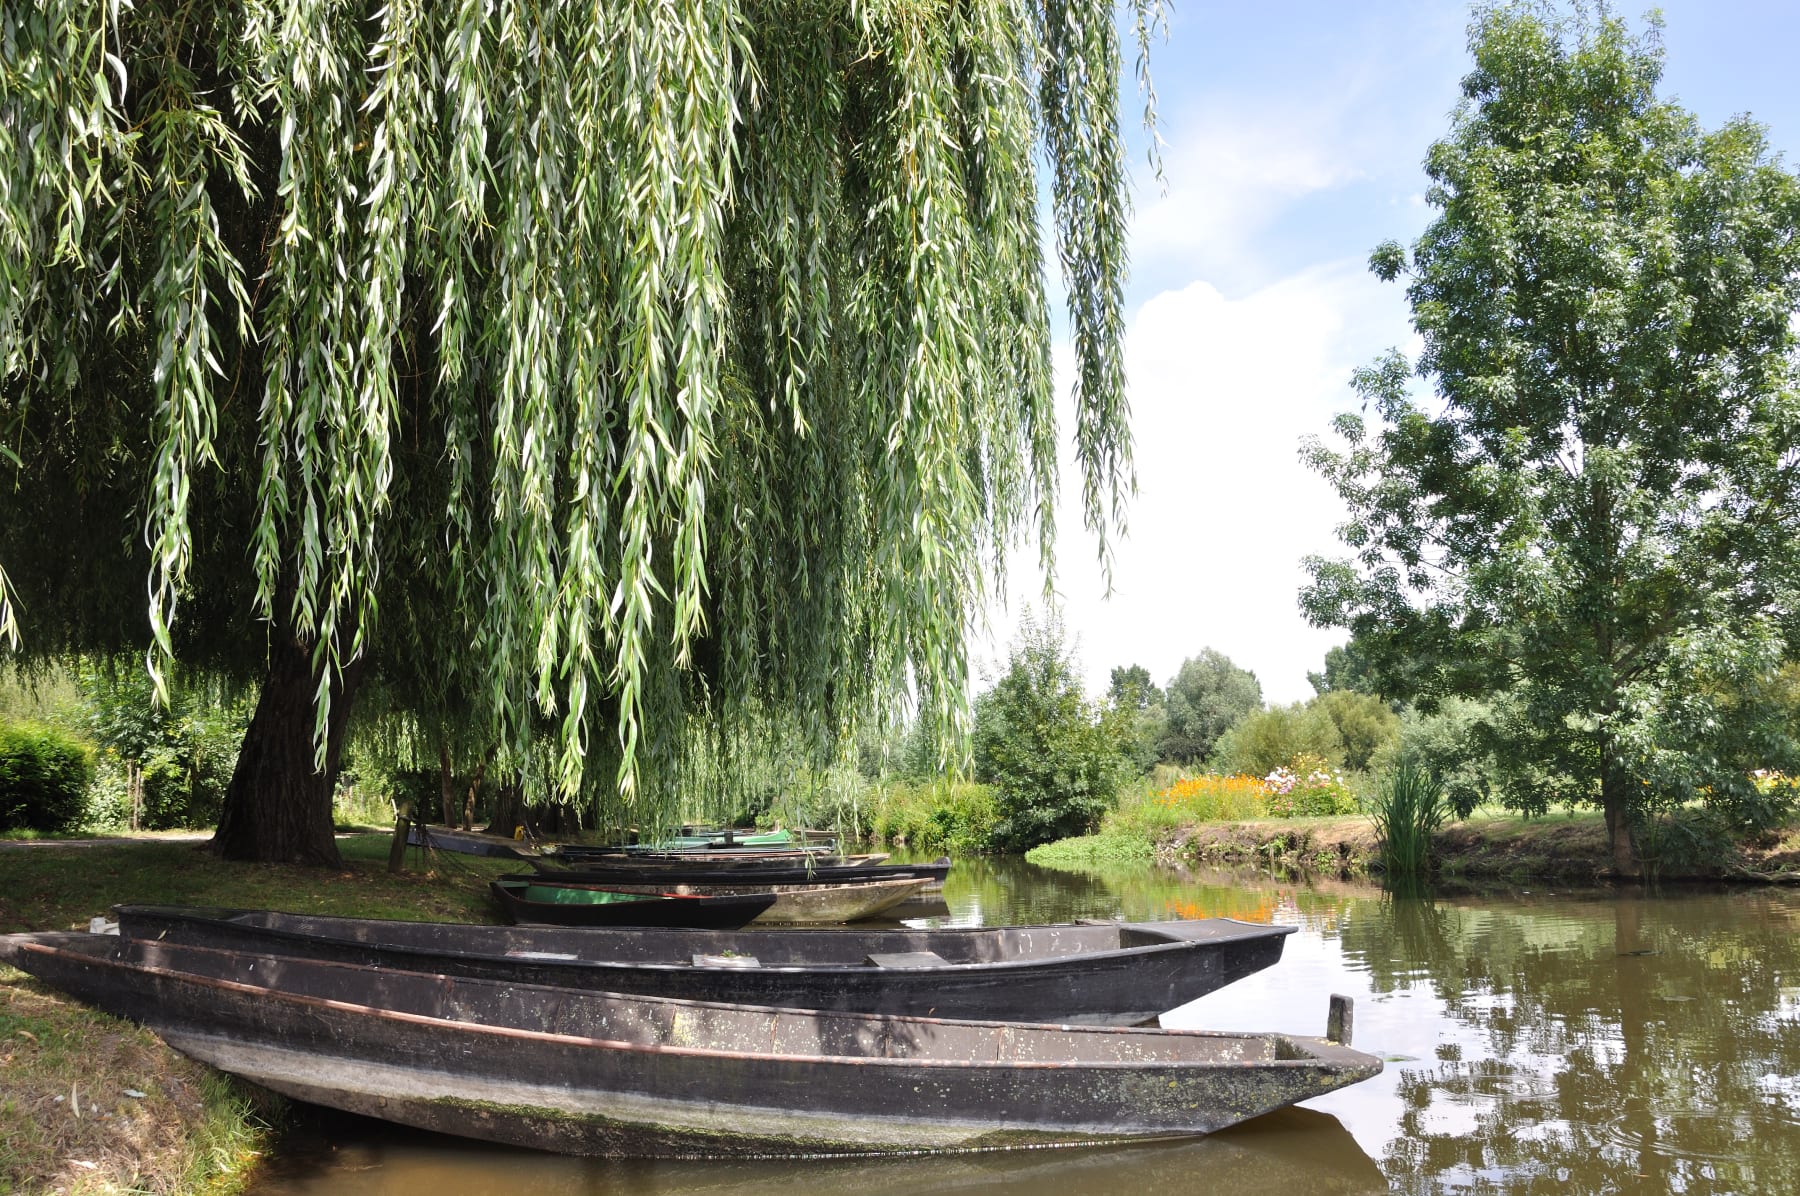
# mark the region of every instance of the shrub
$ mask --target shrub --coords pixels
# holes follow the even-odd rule
[[[1345,690],[1333,690],[1320,695],[1307,704],[1321,711],[1332,721],[1342,745],[1344,768],[1359,772],[1368,769],[1373,757],[1399,740],[1401,729],[1400,717],[1384,701],[1372,695]]]
[[[957,855],[979,854],[994,850],[994,836],[1000,817],[996,795],[990,786],[960,781],[940,781],[933,783],[895,783],[880,791],[875,797],[875,811],[870,821],[873,837],[885,845],[903,845],[916,852]]]
[[[1303,755],[1316,756],[1334,764],[1342,764],[1343,746],[1336,726],[1326,709],[1295,703],[1252,712],[1220,738],[1214,762],[1219,770],[1264,776]]]
[[[1038,844],[1093,831],[1108,812],[1130,766],[1124,755],[1125,728],[1118,711],[1087,700],[1060,621],[1053,614],[1041,627],[1028,615],[1014,644],[1007,672],[976,703],[971,747],[976,780],[994,786],[1001,817],[994,830],[995,843],[1005,850],[1025,850]]]
[[[93,778],[94,767],[90,748],[58,730],[34,724],[0,725],[0,830],[65,831],[80,825],[85,808],[87,790]]]
[[[1358,800],[1340,772],[1333,768],[1321,757],[1303,754],[1286,765],[1271,772],[1264,780],[1267,791],[1266,804],[1269,814],[1279,817],[1324,817],[1355,813],[1360,809]]]

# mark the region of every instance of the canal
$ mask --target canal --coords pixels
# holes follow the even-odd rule
[[[1369,884],[1135,867],[1069,875],[1009,859],[959,861],[933,923],[975,925],[1121,916],[1135,920],[1224,916],[1297,925],[1280,965],[1164,1016],[1169,1027],[1323,1033],[1329,993],[1356,999],[1355,1045],[1389,1060],[1382,1077],[1209,1138],[1174,1145],[850,1162],[643,1162],[571,1159],[482,1146],[332,1114],[305,1118],[253,1196],[458,1196],[505,1191],[557,1196],[783,1193],[787,1196],[983,1193],[1065,1196],[1277,1193],[1774,1193],[1800,1190],[1800,893],[1766,889],[1577,889],[1549,884],[1398,899]]]

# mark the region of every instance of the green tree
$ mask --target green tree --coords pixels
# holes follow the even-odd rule
[[[1374,695],[1346,690],[1334,690],[1319,695],[1307,704],[1308,708],[1321,711],[1331,722],[1341,743],[1343,767],[1360,771],[1368,768],[1373,757],[1398,739],[1401,726],[1400,717],[1383,701]]]
[[[1087,700],[1060,618],[1052,610],[1041,623],[1028,610],[1011,649],[1007,671],[975,703],[972,754],[975,779],[996,789],[1000,819],[992,837],[1002,850],[1023,851],[1038,844],[1091,831],[1111,807],[1126,768],[1124,726],[1116,708]]]
[[[1147,668],[1140,665],[1116,666],[1111,671],[1108,698],[1116,706],[1122,709],[1141,711],[1152,705],[1161,703],[1163,699],[1162,691],[1155,685]]]
[[[112,752],[123,766],[127,814],[134,829],[210,826],[218,817],[248,715],[242,696],[205,683],[203,679],[183,679],[172,685],[167,703],[157,704],[149,678],[125,661],[113,666],[84,662],[75,671],[86,731],[95,744]]]
[[[1197,656],[1185,660],[1177,674],[1167,683],[1165,694],[1168,728],[1161,745],[1162,758],[1190,763],[1201,761],[1211,754],[1220,735],[1262,704],[1262,690],[1254,673],[1236,666],[1226,655],[1208,647]]]
[[[1331,717],[1321,706],[1296,702],[1252,711],[1220,737],[1212,757],[1214,767],[1223,772],[1262,776],[1292,763],[1302,755],[1316,757],[1335,767],[1344,765],[1345,748]]]
[[[1104,540],[1132,483],[1121,352],[1126,196],[1119,121],[1120,26],[1098,0],[978,0],[952,5],[735,0],[573,6],[558,0],[278,4],[268,0],[32,0],[0,6],[0,639],[33,654],[146,652],[160,690],[176,660],[261,681],[215,842],[227,857],[333,863],[331,780],[363,683],[378,684],[441,761],[484,759],[515,775],[548,738],[556,793],[641,822],[671,815],[687,746],[737,744],[769,721],[798,726],[821,758],[848,729],[911,690],[940,736],[966,722],[966,626],[1006,548],[1035,529],[1049,562],[1058,450],[1039,198],[1046,191],[1068,302],[1084,513]],[[1140,43],[1161,23],[1157,0],[1134,0]]]
[[[1107,701],[1123,723],[1125,739],[1124,752],[1139,774],[1147,772],[1160,759],[1162,742],[1168,732],[1167,711],[1164,695],[1151,679],[1147,669],[1139,665],[1113,667]]]
[[[1744,118],[1709,133],[1656,92],[1663,66],[1656,25],[1640,37],[1610,15],[1558,17],[1535,4],[1480,9],[1469,36],[1474,63],[1449,135],[1428,151],[1429,201],[1439,214],[1409,254],[1392,242],[1376,250],[1371,265],[1386,280],[1406,274],[1414,324],[1425,345],[1416,370],[1396,352],[1357,374],[1356,387],[1379,421],[1373,434],[1359,415],[1340,416],[1341,453],[1310,442],[1304,456],[1334,484],[1352,514],[1343,534],[1353,559],[1311,559],[1302,605],[1315,624],[1342,626],[1375,649],[1433,660],[1428,693],[1504,691],[1511,716],[1495,721],[1511,804],[1532,811],[1551,801],[1592,801],[1604,810],[1618,873],[1638,873],[1632,828],[1651,805],[1700,797],[1747,810],[1755,805],[1748,769],[1790,766],[1796,750],[1767,685],[1795,633],[1800,414],[1794,384],[1796,303],[1800,301],[1800,184],[1769,155],[1761,128]],[[1430,400],[1413,396],[1414,374],[1436,391]]]

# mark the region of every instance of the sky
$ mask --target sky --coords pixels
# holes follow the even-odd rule
[[[1350,372],[1390,348],[1416,349],[1401,284],[1382,284],[1367,271],[1368,253],[1386,238],[1411,244],[1431,220],[1421,165],[1430,143],[1446,133],[1467,65],[1467,4],[1420,0],[1308,0],[1260,5],[1210,0],[1175,0],[1167,42],[1153,49],[1152,71],[1160,101],[1166,191],[1156,182],[1141,153],[1133,157],[1134,205],[1127,356],[1138,487],[1115,558],[1110,599],[1079,515],[1080,478],[1069,453],[1063,467],[1056,594],[1092,693],[1104,692],[1112,667],[1140,663],[1160,685],[1203,648],[1214,647],[1258,676],[1267,702],[1292,702],[1313,695],[1306,675],[1346,633],[1307,626],[1297,607],[1304,555],[1343,556],[1333,531],[1345,515],[1333,491],[1297,460],[1302,436],[1326,433],[1332,415],[1353,408]],[[1792,47],[1800,43],[1800,4],[1673,0],[1665,4],[1663,96],[1677,99],[1709,129],[1745,112],[1762,122],[1792,169],[1800,162],[1800,92],[1791,76]],[[1042,594],[1034,552],[1019,555],[1009,569],[1007,605],[996,603],[974,648],[978,686],[1002,667],[1024,603]],[[1649,5],[1617,7],[1637,30]]]

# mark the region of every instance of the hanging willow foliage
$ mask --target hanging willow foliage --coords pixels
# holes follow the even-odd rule
[[[1057,453],[1036,162],[1043,153],[1075,348],[1074,404],[1087,522],[1105,541],[1132,481],[1120,346],[1126,219],[1114,12],[1098,0],[382,0],[10,0],[0,11],[0,426],[16,516],[68,497],[35,491],[33,409],[55,404],[77,436],[129,410],[150,450],[64,454],[83,468],[134,468],[147,561],[152,672],[164,674],[179,607],[211,582],[193,566],[197,484],[231,443],[261,460],[242,485],[258,611],[290,622],[332,670],[382,644],[383,626],[408,629],[394,656],[437,662],[432,684],[458,686],[502,741],[521,750],[553,720],[559,785],[573,792],[596,754],[612,763],[624,794],[689,741],[696,712],[726,727],[747,710],[792,710],[821,744],[908,690],[945,726],[961,718],[966,623],[1008,546],[1035,527],[1048,565]],[[1139,38],[1160,30],[1160,0],[1134,0]],[[20,607],[0,574],[0,634],[14,636]],[[12,555],[14,583],[37,562]]]

